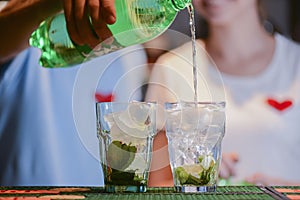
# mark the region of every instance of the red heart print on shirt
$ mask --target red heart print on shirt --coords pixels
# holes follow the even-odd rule
[[[290,100],[288,100],[280,101],[280,102],[272,98],[268,98],[267,101],[268,104],[272,107],[279,111],[283,111],[292,106],[293,104],[294,103]]]
[[[100,93],[96,93],[95,96],[96,101],[99,102],[110,102],[114,101],[114,97],[112,94],[108,94],[106,95]]]

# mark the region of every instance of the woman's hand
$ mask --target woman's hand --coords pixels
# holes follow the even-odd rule
[[[73,42],[79,45],[83,45],[86,44],[92,48],[99,44],[102,41],[112,36],[110,31],[107,26],[107,24],[113,24],[116,19],[116,13],[114,4],[114,0],[63,0],[64,10],[66,19],[67,27],[69,35]]]
[[[219,175],[221,178],[226,179],[231,178],[229,177],[235,176],[236,171],[235,168],[236,164],[238,161],[238,155],[235,153],[223,153],[222,157],[222,161],[220,166]]]

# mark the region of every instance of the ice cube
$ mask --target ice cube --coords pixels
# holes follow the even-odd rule
[[[150,116],[150,115],[152,111],[150,106],[146,104],[141,104],[143,105],[132,103],[127,108],[127,109],[121,112],[116,112],[109,114],[105,116],[105,120],[109,123],[110,127],[111,127],[115,126],[113,130],[119,134],[125,134],[139,138],[144,138],[149,136],[149,131],[148,127],[153,125],[152,124],[150,120],[149,122]],[[113,133],[112,129],[111,132]]]
[[[210,125],[204,134],[203,139],[202,137],[202,142],[203,146],[204,146],[209,150],[210,150],[223,138],[224,134],[223,135],[224,131],[223,132],[222,127],[215,125]]]

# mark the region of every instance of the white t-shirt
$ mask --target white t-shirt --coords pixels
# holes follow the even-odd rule
[[[143,85],[147,74],[146,61],[146,55],[141,46],[137,45],[126,49],[97,58],[81,65],[68,68],[50,69],[41,67],[38,63],[40,52],[37,48],[27,48],[11,61],[0,67],[0,185],[39,185],[96,186],[103,185],[103,179],[101,167],[98,156],[98,145],[96,131],[95,93],[104,95],[113,94],[115,101],[140,100],[142,96],[138,86]]]
[[[198,51],[197,63],[198,67],[198,95],[200,101],[225,101],[227,118],[226,125],[226,131],[223,143],[223,152],[237,152],[239,155],[239,159],[235,181],[242,181],[245,177],[249,177],[256,173],[261,173],[270,176],[292,181],[300,182],[300,175],[299,171],[300,161],[300,121],[300,46],[276,33],[276,49],[272,60],[267,69],[257,76],[249,77],[239,77],[226,74],[220,74],[216,69],[206,54],[201,41],[198,41],[197,51]],[[146,100],[157,100],[161,103],[168,101],[194,101],[194,96],[192,62],[192,43],[188,43],[160,57],[152,72],[150,79],[150,85],[147,92]]]

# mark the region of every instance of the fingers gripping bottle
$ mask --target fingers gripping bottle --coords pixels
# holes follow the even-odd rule
[[[93,50],[86,46],[80,46],[73,44],[68,35],[64,14],[60,13],[42,22],[38,29],[31,34],[30,45],[41,49],[42,53],[40,60],[40,64],[45,67],[51,68],[66,67],[81,63],[88,60],[117,50],[126,47],[136,44],[143,43],[156,37],[165,31],[171,24],[179,11],[187,7],[191,2],[191,0],[116,0],[115,3],[117,18],[115,24],[108,26],[112,33],[114,38],[113,43],[101,43]]]

